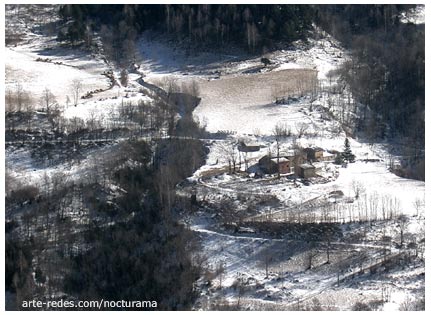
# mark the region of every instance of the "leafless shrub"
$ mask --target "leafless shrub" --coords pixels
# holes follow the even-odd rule
[[[363,302],[358,302],[353,306],[352,311],[372,311],[371,307],[365,303]]]
[[[278,122],[274,127],[272,132],[274,136],[279,137],[277,138],[284,137],[288,137],[292,135],[290,128],[287,124],[282,122]]]
[[[309,128],[309,124],[303,122],[299,122],[295,124],[295,126],[297,133],[298,138],[300,138],[305,135],[307,131]]]
[[[222,287],[225,271],[225,265],[223,261],[220,261],[217,265],[215,272],[216,277],[218,278],[219,284],[219,288],[223,288]]]
[[[425,299],[424,297],[420,297],[420,298],[413,300],[412,298],[408,298],[400,304],[399,310],[402,311],[424,311],[425,309]]]

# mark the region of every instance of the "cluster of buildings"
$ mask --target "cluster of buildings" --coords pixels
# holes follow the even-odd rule
[[[328,152],[319,147],[309,147],[307,148],[300,149],[284,152],[280,152],[275,156],[268,154],[259,159],[258,165],[262,173],[269,174],[273,174],[277,173],[284,174],[294,174],[305,179],[315,177],[317,172],[320,171],[322,161],[333,161],[336,156],[335,152],[331,153]],[[239,151],[244,152],[256,152],[260,150],[260,146],[259,143],[249,141],[241,141],[238,146]]]

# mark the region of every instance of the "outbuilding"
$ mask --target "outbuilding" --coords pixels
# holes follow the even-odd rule
[[[244,140],[243,140],[239,142],[238,146],[238,150],[242,152],[255,152],[259,151],[261,147],[259,143],[254,141]]]
[[[264,173],[269,174],[273,174],[277,172],[277,163],[268,155],[267,155],[259,159],[258,163],[260,168]]]
[[[321,148],[317,147],[308,147],[310,148],[305,148],[304,151],[306,154],[308,160],[313,161],[321,160],[323,156],[324,152],[325,151]]]
[[[277,159],[277,157],[271,157],[267,155],[266,155],[259,160],[259,167],[260,167],[262,171],[268,174],[273,174],[278,172],[281,174],[285,174],[290,173],[291,169],[290,161],[288,158],[282,157],[281,157]]]
[[[299,176],[306,179],[309,178],[314,177],[316,176],[315,172],[316,170],[315,166],[314,166],[310,164],[301,164],[299,167]]]
[[[278,159],[278,169],[280,174],[285,174],[290,173],[290,163],[289,159],[285,158],[286,157],[282,157]],[[276,162],[277,160],[277,158],[273,158],[275,159]]]

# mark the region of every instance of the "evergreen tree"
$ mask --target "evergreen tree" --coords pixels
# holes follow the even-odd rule
[[[341,155],[344,161],[347,162],[351,163],[355,162],[355,156],[352,152],[350,146],[350,144],[348,138],[346,138],[344,144],[344,150]]]
[[[343,164],[344,160],[341,154],[339,153],[337,153],[337,154],[334,161],[335,164],[339,165]]]

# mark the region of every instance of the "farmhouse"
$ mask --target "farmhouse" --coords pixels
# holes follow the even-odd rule
[[[315,177],[315,166],[308,164],[301,164],[299,167],[299,176],[306,179],[308,178]]]
[[[260,150],[260,144],[256,142],[247,140],[241,140],[238,145],[238,150],[242,152],[256,152]]]
[[[259,166],[263,172],[269,174],[273,174],[279,172],[281,173],[279,174],[285,174],[290,173],[291,170],[290,165],[290,160],[284,157],[280,157],[278,160],[278,165],[277,162],[277,158],[266,155],[266,156],[262,157],[258,162]]]
[[[322,148],[318,147],[308,147],[310,148],[305,148],[304,151],[306,155],[308,160],[313,161],[319,160],[323,157],[324,151]]]

